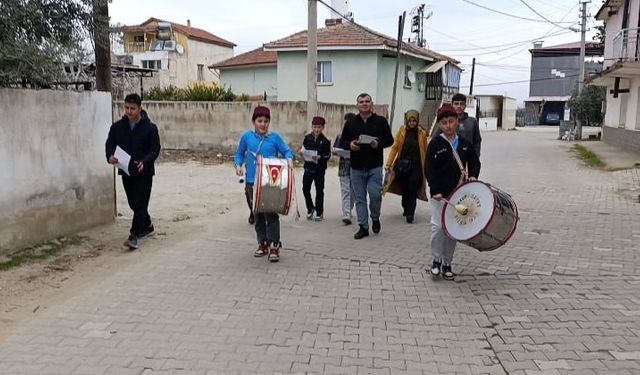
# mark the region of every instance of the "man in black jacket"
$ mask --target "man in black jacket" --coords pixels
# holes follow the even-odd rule
[[[468,115],[465,111],[466,107],[466,95],[459,93],[452,96],[451,104],[455,110],[458,117],[459,123],[457,131],[457,134],[468,142],[472,144],[477,156],[480,157],[481,145],[482,140],[477,119]],[[441,129],[437,124],[433,131],[433,137],[442,133]]]
[[[369,196],[369,208],[371,212],[372,226],[373,233],[379,233],[381,228],[380,219],[380,212],[382,200],[383,180],[382,174],[383,156],[383,149],[392,145],[394,141],[389,124],[386,119],[372,112],[373,103],[370,94],[362,93],[357,98],[358,115],[352,118],[345,124],[340,141],[341,148],[350,150],[351,172],[351,182],[356,201],[356,208],[359,230],[354,235],[354,239],[360,239],[369,235],[369,227],[367,203],[367,193]]]
[[[131,157],[129,164],[126,172],[119,168],[118,172],[122,177],[122,181],[127,197],[128,203],[134,214],[129,236],[126,244],[132,250],[138,248],[138,239],[152,234],[154,230],[148,210],[148,206],[152,187],[152,182],[155,172],[154,163],[160,153],[160,144],[157,126],[151,122],[146,112],[141,108],[142,100],[138,94],[130,94],[125,97],[125,116],[111,126],[105,148],[108,163],[116,165],[119,161],[114,155],[118,146]]]

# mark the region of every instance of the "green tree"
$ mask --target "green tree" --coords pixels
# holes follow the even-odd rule
[[[603,121],[602,104],[606,96],[606,88],[604,87],[590,85],[585,87],[579,95],[575,90],[569,101],[569,106],[574,116],[584,124],[598,124]]]
[[[86,58],[87,52],[83,45],[92,30],[92,0],[1,0],[0,5],[0,86],[20,84],[41,87],[45,87],[59,78],[63,70],[63,63],[77,61]]]

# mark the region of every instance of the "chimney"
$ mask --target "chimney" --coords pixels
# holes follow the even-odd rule
[[[187,26],[190,27],[191,27],[191,23],[190,19],[187,19]]]
[[[325,26],[328,27],[337,25],[342,24],[342,18],[330,18],[325,20]]]
[[[533,49],[538,49],[542,47],[543,41],[535,41],[533,44]]]

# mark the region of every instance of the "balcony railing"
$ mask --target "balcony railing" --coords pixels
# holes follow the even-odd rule
[[[623,61],[639,61],[639,46],[638,44],[640,29],[637,28],[621,29],[615,36],[613,40],[613,58]]]
[[[143,52],[145,52],[150,51],[151,43],[150,41],[146,42],[133,42],[125,43],[124,45],[124,49],[126,53]]]

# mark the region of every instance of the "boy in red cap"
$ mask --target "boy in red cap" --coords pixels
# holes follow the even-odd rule
[[[243,164],[246,168],[246,183],[245,190],[250,206],[253,206],[252,198],[256,172],[256,163],[257,155],[267,158],[282,156],[288,160],[289,166],[293,166],[293,154],[282,137],[278,133],[269,131],[270,119],[270,111],[268,107],[258,106],[254,110],[252,117],[254,129],[246,131],[242,134],[234,159],[235,169],[238,176],[244,176]],[[280,250],[282,246],[280,239],[280,221],[277,213],[256,213],[255,218],[255,227],[258,243],[258,247],[254,254],[255,258],[267,255],[269,262],[277,262],[280,258]]]
[[[327,162],[331,156],[331,143],[323,133],[325,122],[325,118],[316,115],[312,120],[312,131],[306,135],[303,141],[303,149],[310,151],[316,151],[317,155],[313,156],[313,160],[309,161],[305,160],[304,166],[303,183],[303,192],[305,199],[307,210],[307,219],[312,221],[315,212],[315,221],[323,221],[324,195],[325,173],[327,166]],[[314,184],[316,193],[315,204],[311,196],[311,185]]]
[[[433,258],[431,273],[434,276],[442,275],[445,280],[453,280],[454,276],[451,266],[456,245],[456,240],[447,237],[442,228],[441,221],[441,213],[444,206],[443,198],[448,198],[456,187],[469,179],[476,180],[480,171],[480,161],[471,143],[457,135],[459,120],[455,108],[451,105],[445,104],[437,112],[437,122],[442,132],[438,135],[434,136],[429,143],[427,150],[426,177],[429,184],[431,197],[431,222],[432,226],[431,247]]]

